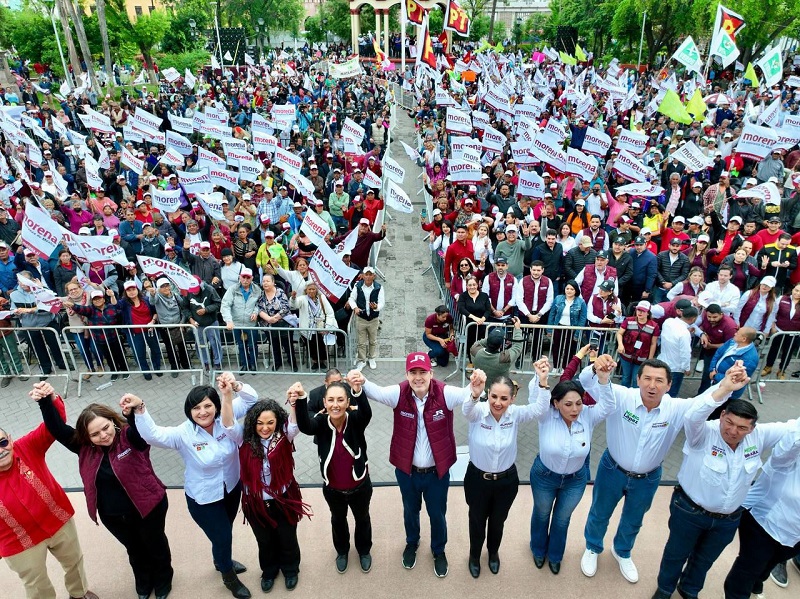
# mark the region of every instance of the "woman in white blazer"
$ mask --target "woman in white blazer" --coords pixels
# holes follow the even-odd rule
[[[321,368],[327,371],[327,351],[324,330],[336,331],[337,327],[334,310],[324,293],[320,293],[317,284],[312,280],[306,284],[304,296],[292,294],[290,301],[290,308],[298,310],[300,333],[302,338],[308,346],[313,369]],[[316,331],[308,329],[318,329]]]

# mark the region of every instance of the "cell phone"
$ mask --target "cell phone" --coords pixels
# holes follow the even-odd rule
[[[597,331],[593,331],[590,335],[589,343],[590,347],[590,350],[598,351],[600,343],[602,338],[602,334]]]

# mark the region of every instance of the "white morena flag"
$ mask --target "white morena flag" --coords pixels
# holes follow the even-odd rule
[[[403,184],[405,176],[405,169],[389,156],[385,156],[383,163],[383,171],[385,176],[399,184]]]
[[[152,206],[165,214],[171,213],[177,211],[180,206],[180,197],[182,192],[180,189],[170,190],[162,190],[158,188],[154,188],[152,192]]]
[[[386,192],[386,202],[387,206],[404,213],[413,213],[413,208],[412,203],[409,197],[401,187],[393,181],[389,179]]]
[[[309,273],[328,299],[335,302],[345,294],[349,292],[350,285],[357,275],[359,271],[344,264],[339,255],[325,244],[320,244],[317,248],[309,263]]]
[[[757,118],[757,124],[762,125],[766,125],[775,129],[779,124],[781,112],[781,98],[779,97],[769,104]]]
[[[742,190],[735,194],[737,198],[759,198],[766,204],[780,204],[781,200],[781,193],[777,186],[771,182],[767,182],[746,190]]]
[[[545,191],[543,179],[534,171],[520,171],[516,193],[524,197],[543,199]]]
[[[685,165],[696,172],[701,171],[711,166],[713,160],[704,154],[700,149],[693,141],[689,141],[677,150],[671,153],[669,157],[675,159],[679,162]]]
[[[770,128],[757,125],[751,123],[747,123],[744,128],[737,144],[737,153],[746,158],[757,160],[761,160],[771,153],[778,140],[775,130]]]
[[[224,60],[229,61],[233,61],[233,57],[230,53],[230,51],[226,51],[223,57]]]
[[[781,81],[783,77],[783,62],[781,52],[778,46],[774,46],[766,51],[762,57],[755,64],[760,67],[764,75],[766,87],[771,87]]]
[[[664,193],[664,189],[660,186],[645,182],[643,183],[632,183],[621,186],[617,188],[616,193],[617,195],[626,194],[634,196],[651,197],[655,197]]]
[[[184,82],[190,89],[194,89],[197,82],[197,78],[192,74],[187,67],[184,74]]]
[[[212,68],[213,69],[221,69],[221,66],[217,60],[214,54],[211,54],[210,60]]]
[[[186,270],[182,267],[172,262],[165,260],[141,255],[137,255],[137,259],[145,275],[152,277],[164,276],[168,278],[183,292],[189,292],[193,293],[199,291],[199,285],[196,279]]]

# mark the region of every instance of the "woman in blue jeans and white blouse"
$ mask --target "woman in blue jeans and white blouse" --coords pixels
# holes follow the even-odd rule
[[[531,466],[530,481],[534,503],[531,519],[531,537],[530,546],[536,567],[542,569],[547,558],[552,573],[558,575],[565,548],[567,533],[571,515],[581,499],[588,481],[588,469],[586,465],[594,427],[606,418],[613,408],[614,400],[610,385],[606,384],[611,373],[598,370],[598,377],[601,382],[596,405],[583,406],[584,389],[576,380],[561,381],[550,391],[549,387],[531,384],[529,403],[537,403],[546,397],[551,406],[539,415],[539,453]],[[538,373],[540,380],[547,381],[547,373]]]

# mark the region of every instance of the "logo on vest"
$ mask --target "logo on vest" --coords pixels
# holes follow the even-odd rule
[[[436,422],[445,418],[445,415],[444,410],[440,409],[433,414],[432,418],[432,422]]]
[[[399,414],[403,417],[409,418],[414,420],[415,416],[413,413],[407,412],[401,410]]]
[[[116,456],[118,458],[116,459],[121,459],[131,453],[131,448],[128,448]]]

